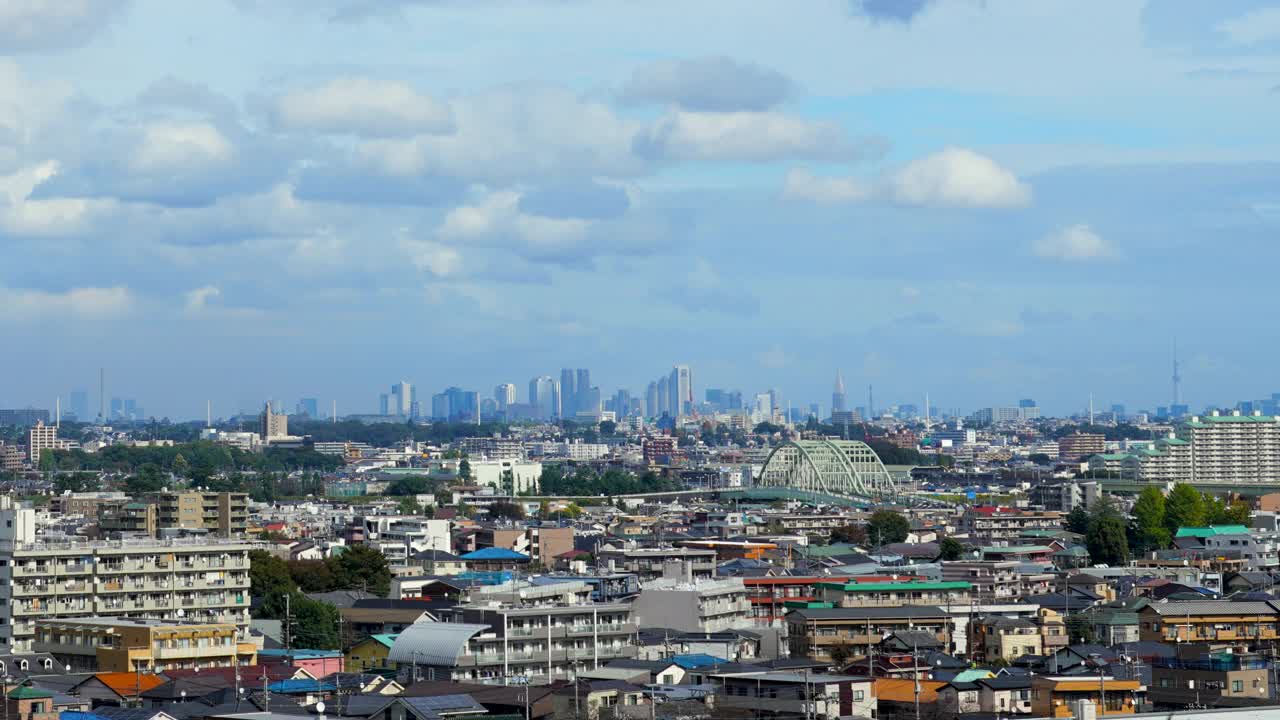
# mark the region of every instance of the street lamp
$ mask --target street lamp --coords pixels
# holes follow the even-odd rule
[[[6,673],[0,680],[3,685],[4,705],[4,720],[8,720],[9,694],[8,686],[14,679]]]

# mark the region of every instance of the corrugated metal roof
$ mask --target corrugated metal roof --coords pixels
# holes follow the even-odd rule
[[[1209,615],[1233,616],[1246,615],[1276,615],[1280,613],[1275,606],[1265,602],[1236,602],[1225,600],[1215,601],[1195,601],[1160,603],[1153,603],[1147,607],[1162,616]]]
[[[453,666],[471,638],[482,632],[491,630],[490,625],[459,623],[449,623],[421,620],[401,631],[388,652],[388,660],[392,662],[417,663],[428,665]]]

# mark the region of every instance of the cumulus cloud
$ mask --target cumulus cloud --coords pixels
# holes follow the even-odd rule
[[[38,187],[58,175],[61,166],[55,161],[46,161],[0,177],[0,228],[10,235],[30,237],[49,237],[70,235],[84,231],[93,219],[109,212],[116,207],[113,201],[66,198],[33,199],[32,195]]]
[[[889,179],[887,188],[893,200],[903,205],[985,208],[1005,208],[1025,206],[1031,201],[1031,189],[1011,172],[986,156],[964,148],[951,147],[908,163]]]
[[[30,289],[0,288],[0,318],[11,320],[21,320],[71,316],[93,319],[103,319],[125,315],[132,309],[134,302],[133,295],[126,286],[108,287],[85,287],[73,288],[61,293]]]
[[[820,177],[803,168],[792,169],[787,175],[784,183],[783,196],[788,199],[809,201],[821,204],[839,204],[864,201],[871,196],[873,188],[854,178]]]
[[[157,123],[143,127],[140,141],[130,160],[130,165],[133,170],[144,173],[158,172],[162,173],[183,172],[213,166],[224,166],[234,161],[235,149],[231,142],[216,128],[206,123]]]
[[[783,74],[752,64],[740,63],[727,57],[718,56],[683,60],[660,60],[637,68],[618,93],[621,100],[631,103],[669,103],[693,111],[763,111],[782,103],[793,91],[793,83]]]
[[[1036,242],[1033,249],[1038,256],[1048,259],[1071,262],[1084,262],[1116,258],[1118,253],[1114,247],[1086,224],[1076,224],[1047,235]]]
[[[213,285],[206,285],[192,290],[185,293],[185,305],[188,312],[197,312],[205,309],[210,300],[214,300],[220,296],[221,292],[219,288]]]
[[[454,130],[453,114],[448,104],[421,93],[404,82],[365,77],[340,77],[320,86],[287,93],[278,99],[275,108],[277,122],[286,129],[382,137],[411,136],[419,134],[448,133]]]
[[[453,134],[371,139],[358,145],[356,164],[392,177],[408,177],[428,173],[498,184],[520,181],[589,176],[628,176],[640,173],[646,165],[632,153],[631,143],[640,123],[620,118],[608,104],[582,98],[563,88],[525,88],[507,87],[456,99],[451,103],[457,127]]]
[[[723,279],[713,265],[703,258],[697,258],[683,282],[670,287],[660,295],[663,299],[690,312],[702,312],[711,311],[729,315],[754,316],[760,313],[760,301],[743,286],[733,284]]]
[[[0,4],[0,54],[29,51],[38,51],[74,47],[85,44],[118,12],[127,4],[126,0],[3,0]]]
[[[449,277],[459,273],[462,266],[462,256],[456,249],[433,241],[405,238],[401,238],[400,246],[412,265],[419,270],[439,278]]]
[[[1031,199],[1031,189],[1011,172],[988,158],[968,149],[952,147],[913,161],[884,177],[869,183],[850,177],[820,177],[803,168],[794,169],[787,174],[782,192],[785,198],[825,204],[853,203],[882,199],[899,205],[974,208],[1008,208],[1025,206]]]
[[[1253,45],[1280,39],[1280,8],[1272,7],[1268,8],[1257,8],[1241,15],[1226,19],[1218,23],[1214,29],[1226,36],[1232,43],[1239,45]]]
[[[827,159],[850,158],[869,153],[875,148],[875,142],[851,143],[843,129],[835,123],[810,121],[777,112],[726,112],[722,113],[673,111],[636,135],[633,147],[640,156],[656,160],[725,161],[761,162],[789,158],[820,158]]]

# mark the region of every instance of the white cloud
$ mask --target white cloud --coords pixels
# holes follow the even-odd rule
[[[663,289],[659,295],[662,299],[691,312],[715,311],[730,315],[754,316],[760,312],[760,302],[744,285],[725,280],[711,263],[703,258],[697,258],[684,281]]]
[[[129,162],[132,170],[142,173],[188,172],[203,168],[224,166],[234,161],[236,152],[234,146],[218,129],[207,123],[155,123],[144,128],[137,148]]]
[[[127,314],[133,308],[134,298],[128,288],[123,286],[108,287],[90,287],[74,288],[62,293],[55,293],[39,290],[21,290],[0,287],[0,318],[11,320],[23,320],[50,317],[74,316],[93,319],[103,319]]]
[[[470,242],[513,241],[534,255],[555,254],[580,245],[587,239],[593,221],[574,218],[552,218],[525,214],[519,211],[520,194],[512,191],[503,191],[490,194],[477,204],[456,208],[447,214],[439,232],[440,239],[451,242]]]
[[[1273,40],[1280,39],[1280,8],[1271,7],[1269,8],[1258,8],[1244,14],[1221,21],[1214,27],[1217,31],[1226,35],[1231,42],[1240,45],[1252,45]]]
[[[838,204],[864,201],[871,196],[873,188],[854,178],[838,177],[820,177],[806,169],[798,168],[790,171],[786,177],[783,190],[784,198],[795,200],[804,200],[822,204]]]
[[[462,270],[462,256],[456,249],[433,241],[402,238],[400,245],[411,263],[418,269],[437,277],[447,277],[456,275]]]
[[[186,302],[186,309],[190,312],[197,312],[205,309],[210,300],[218,298],[221,294],[220,289],[212,284],[190,290],[185,294]]]
[[[117,207],[115,201],[74,198],[31,199],[30,195],[40,184],[55,177],[60,171],[60,164],[51,160],[24,168],[10,175],[0,176],[0,228],[11,235],[44,237],[68,235],[86,230],[93,218],[109,212]]]
[[[318,87],[288,93],[278,99],[276,109],[277,120],[283,126],[290,129],[384,137],[453,132],[455,119],[449,105],[419,92],[406,83],[365,77],[340,77]]]
[[[126,4],[123,0],[0,0],[0,52],[36,50],[71,47],[85,43],[115,13]]]
[[[769,161],[784,158],[812,157],[830,159],[856,155],[860,150],[849,142],[843,129],[835,123],[811,121],[776,112],[698,112],[676,111],[667,114],[636,136],[635,145],[637,153],[644,157],[655,159],[715,161]]]
[[[913,161],[895,173],[888,181],[888,192],[894,201],[904,205],[982,208],[1005,208],[1025,206],[1031,201],[1031,189],[1011,172],[986,156],[964,148],[950,147],[938,152]]]
[[[1034,244],[1034,251],[1038,256],[1049,259],[1072,262],[1081,262],[1110,259],[1118,255],[1115,248],[1086,224],[1077,224],[1062,229],[1039,240]]]
[[[726,56],[679,60],[660,60],[637,68],[619,93],[622,100],[635,103],[672,103],[689,110],[721,111],[749,110],[756,111],[765,110],[784,101],[793,90],[792,82],[781,73],[751,64],[736,62]]]
[[[499,183],[547,177],[628,176],[639,173],[646,165],[632,153],[632,140],[640,124],[620,118],[608,104],[583,98],[561,88],[503,88],[452,100],[457,132],[446,135],[418,135],[408,138],[386,138],[365,141],[357,147],[357,159],[367,167],[389,175],[408,176],[430,172],[460,178]]]

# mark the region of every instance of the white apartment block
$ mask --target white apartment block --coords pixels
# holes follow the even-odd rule
[[[32,464],[38,464],[42,450],[57,450],[68,449],[76,445],[70,441],[58,438],[56,426],[44,425],[43,421],[39,421],[28,430],[28,445],[29,459]]]
[[[15,506],[9,498],[0,496],[0,652],[31,653],[35,634],[35,620],[65,617],[122,617],[249,624],[249,543],[202,538],[159,540],[88,541],[71,536],[37,537],[34,510]]]
[[[667,578],[644,583],[633,604],[637,620],[641,626],[669,628],[687,632],[717,632],[737,628],[749,628],[753,626],[753,610],[741,578],[710,579],[693,582]]]
[[[1242,415],[1236,411],[1224,416],[1214,412],[1207,416],[1193,417],[1178,428],[1178,437],[1191,443],[1191,476],[1198,482],[1238,482],[1243,481],[1272,482],[1280,480],[1280,416]]]

